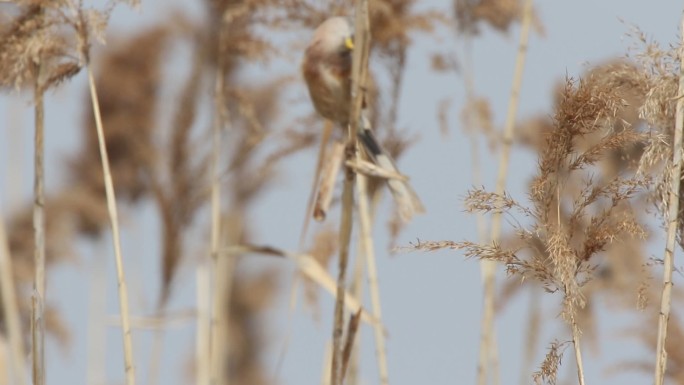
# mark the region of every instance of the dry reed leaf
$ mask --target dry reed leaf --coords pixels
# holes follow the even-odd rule
[[[345,161],[345,165],[351,168],[357,172],[369,177],[373,177],[385,179],[390,179],[404,181],[408,181],[408,177],[404,175],[380,167],[371,162],[360,159],[354,159]]]
[[[320,265],[313,256],[306,254],[299,254],[291,253],[275,248],[267,246],[243,245],[239,246],[233,246],[223,250],[223,252],[236,254],[253,253],[257,253],[274,256],[284,257],[295,262],[299,270],[308,278],[315,282],[335,297],[337,288],[335,279]],[[345,298],[345,307],[352,312],[356,312],[363,308],[360,302],[350,293],[346,293]],[[361,319],[370,325],[374,325],[378,322],[372,315],[363,310]]]

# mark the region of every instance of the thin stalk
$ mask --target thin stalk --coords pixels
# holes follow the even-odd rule
[[[14,381],[19,385],[23,385],[27,384],[27,380],[25,376],[25,364],[24,359],[25,355],[20,317],[15,289],[12,262],[7,238],[4,225],[4,221],[0,219],[0,291],[2,298],[3,311],[9,343],[9,353],[10,361],[13,366]]]
[[[661,300],[660,311],[658,319],[658,334],[656,350],[655,385],[662,385],[664,381],[667,360],[666,343],[668,321],[670,316],[672,289],[672,276],[674,268],[674,254],[678,222],[681,174],[682,168],[682,153],[684,118],[684,81],[684,53],[680,47],[679,55],[680,67],[678,94],[676,109],[673,149],[673,164],[670,177],[671,184],[669,193],[667,242],[665,247],[664,258],[663,286]],[[684,38],[684,15],[681,21],[682,40]]]
[[[344,313],[346,274],[352,229],[352,215],[354,203],[353,192],[354,188],[355,172],[351,167],[345,165],[345,174],[342,198],[342,212],[339,233],[339,252],[337,290],[334,314],[333,339],[331,371],[331,385],[342,385],[343,378],[342,367],[342,338],[344,326],[343,312]],[[370,34],[368,7],[368,0],[362,0],[356,3],[354,50],[352,62],[352,87],[351,92],[352,100],[345,153],[345,161],[355,160],[357,147],[356,136],[362,107],[363,97],[362,91],[366,83]]]
[[[357,246],[357,257],[354,263],[353,277],[350,289],[350,293],[356,298],[363,298],[364,290],[364,286],[363,279],[364,269],[363,265],[365,260],[362,247],[359,243]],[[348,385],[360,385],[360,343],[356,341],[353,345],[349,360],[348,367],[345,377],[346,383]],[[356,339],[360,340],[360,336]]]
[[[211,275],[208,266],[210,262],[206,261],[201,261],[196,268],[196,295],[197,305],[196,348],[196,379],[195,383],[198,385],[209,385],[210,352],[211,340],[211,284]]]
[[[227,384],[226,362],[227,358],[226,330],[222,327],[226,323],[224,310],[227,305],[224,301],[223,292],[224,294],[223,279],[218,275],[219,265],[227,258],[218,258],[220,245],[221,223],[221,204],[220,197],[221,191],[219,169],[221,143],[223,125],[222,112],[224,108],[224,95],[223,90],[224,78],[222,70],[219,65],[216,76],[215,93],[215,122],[213,128],[213,142],[211,168],[211,187],[211,236],[210,243],[212,260],[214,264],[213,285],[213,296],[211,330],[211,348],[210,385],[222,385]]]
[[[331,385],[342,385],[342,362],[341,358],[342,350],[342,339],[344,328],[344,307],[346,288],[346,274],[352,229],[352,212],[354,203],[353,194],[353,189],[355,176],[354,171],[350,168],[346,166],[344,184],[342,198],[342,213],[340,226],[339,243],[340,244],[338,270],[336,298],[334,316],[331,374]],[[349,153],[355,152],[355,145],[350,141],[345,152],[350,159]]]
[[[483,258],[480,262],[481,277],[483,284],[483,329],[481,333],[477,375],[477,385],[483,385],[487,384],[490,372],[494,372],[495,384],[499,384],[498,375],[498,362],[495,333],[493,329],[494,303],[495,262]],[[470,32],[465,34],[463,75],[467,100],[470,102],[475,100],[474,81],[474,67],[472,57],[472,41]],[[469,135],[471,144],[472,178],[474,186],[482,185],[477,138],[475,134],[476,127],[466,127],[466,131]],[[477,211],[476,216],[476,225],[480,242],[485,243],[487,227],[483,212]]]
[[[219,164],[221,157],[222,135],[229,119],[226,107],[224,57],[221,51],[222,43],[227,37],[222,24],[217,50],[219,57],[215,78],[214,100],[215,106],[215,116],[213,129],[212,168],[211,214],[212,218],[211,235],[211,252],[213,260],[212,294],[213,298],[211,328],[210,385],[228,385],[230,378],[229,367],[230,345],[229,337],[230,301],[233,284],[236,255],[232,254],[225,255],[221,250],[224,242],[234,246],[243,235],[243,221],[244,215],[242,206],[228,212],[225,222],[222,220],[220,175]],[[224,14],[224,24],[226,19]]]
[[[495,190],[498,195],[503,195],[506,185],[511,148],[514,132],[513,132],[516,119],[527,51],[532,14],[532,0],[525,0],[516,60],[513,80],[503,135],[503,140],[499,163],[499,169]],[[486,363],[495,345],[494,334],[494,317],[495,275],[494,262],[488,262],[482,264],[482,270],[484,282],[484,296],[480,359],[480,366],[478,370],[478,385],[485,385],[487,380],[486,371]],[[491,231],[491,243],[499,242],[501,230],[501,212],[495,211],[492,216]]]
[[[235,275],[235,269],[239,254],[228,251],[219,250],[215,261],[213,281],[214,298],[213,307],[214,318],[212,322],[212,347],[211,356],[212,362],[211,385],[227,385],[230,381],[230,324],[231,310],[230,306]],[[219,248],[224,241],[230,245],[236,245],[244,233],[244,213],[240,211],[231,211],[226,215],[226,220],[221,222],[221,232],[219,242]]]
[[[135,370],[133,356],[132,338],[129,317],[129,309],[128,294],[122,257],[118,219],[116,200],[107,152],[97,92],[94,77],[91,66],[87,65],[88,77],[91,100],[95,119],[100,153],[101,157],[104,179],[108,212],[111,226],[117,273],[117,278],[122,330],[126,385],[135,385]]]
[[[42,65],[37,65],[34,93],[35,104],[34,109],[35,120],[34,151],[34,192],[33,215],[34,243],[34,278],[31,319],[32,351],[32,376],[34,385],[43,385],[45,381],[45,358],[44,351],[45,329],[44,313],[45,303],[45,212],[44,181],[44,100],[41,80]]]
[[[332,370],[331,366],[332,354],[332,345],[329,340],[325,345],[324,352],[323,367],[322,374],[320,382],[320,385],[330,385],[330,381],[331,377],[329,374]]]
[[[578,379],[578,385],[585,385],[583,362],[581,352],[580,344],[581,334],[578,325],[573,315],[571,326],[576,363]]]
[[[366,263],[366,267],[368,275],[368,282],[371,299],[372,313],[377,322],[373,326],[378,367],[378,371],[381,385],[388,385],[389,381],[384,333],[382,319],[382,313],[377,270],[372,233],[372,222],[368,200],[367,177],[363,175],[359,175],[357,179],[358,195],[358,203],[360,230],[359,236],[362,250]]]
[[[541,332],[542,328],[541,321],[541,311],[540,307],[541,297],[539,287],[530,287],[530,298],[529,309],[527,312],[527,321],[525,322],[526,328],[524,342],[524,349],[519,385],[525,385],[529,384],[531,375],[533,371],[533,366],[536,350]]]
[[[521,31],[516,59],[513,82],[504,129],[501,155],[499,161],[499,169],[496,186],[496,194],[503,195],[506,185],[506,181],[508,174],[511,146],[513,141],[515,120],[516,121],[523,75],[528,45],[530,24],[531,24],[532,0],[525,0],[523,17]],[[500,239],[501,225],[501,212],[497,210],[493,214],[492,220],[491,237],[492,242],[496,242]]]

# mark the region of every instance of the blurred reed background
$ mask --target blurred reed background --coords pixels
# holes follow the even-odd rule
[[[401,222],[380,178],[358,176],[344,318],[334,326],[344,330],[340,346],[331,347],[339,247],[342,178],[314,181],[317,164],[330,171],[336,146],[323,135],[325,122],[312,111],[298,68],[314,27],[331,15],[355,15],[351,1],[266,0],[142,2],[0,1],[0,85],[3,89],[0,177],[0,384],[258,384],[342,383],[330,377],[332,349],[338,349],[345,384],[478,383],[642,383],[684,383],[678,307],[683,293],[665,283],[678,265],[665,250],[681,250],[682,211],[678,206],[682,124],[678,19],[683,5],[613,1],[613,7],[586,3],[564,6],[513,0],[422,2],[411,0],[371,0],[367,2],[371,40],[367,99],[377,133],[424,200],[428,212],[409,223]],[[333,192],[324,223],[312,222],[302,234],[312,185]],[[667,367],[656,371],[656,356],[667,349]]]

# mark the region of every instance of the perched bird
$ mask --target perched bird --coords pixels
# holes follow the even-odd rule
[[[311,41],[306,49],[302,65],[302,72],[308,88],[311,99],[316,110],[321,116],[338,124],[345,129],[349,123],[351,100],[351,82],[353,42],[353,28],[346,17],[332,17],[323,22],[316,30]],[[382,148],[372,132],[368,118],[362,115],[357,135],[366,152],[373,162],[379,167],[394,174],[400,174],[388,152]],[[388,179],[387,183],[398,206],[400,216],[405,220],[409,220],[415,214],[424,212],[424,208],[419,198],[406,180]]]

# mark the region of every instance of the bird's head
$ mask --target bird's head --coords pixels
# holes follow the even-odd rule
[[[324,54],[347,54],[351,52],[353,48],[353,29],[348,19],[344,17],[332,17],[323,22],[315,31],[311,46],[316,46]]]

